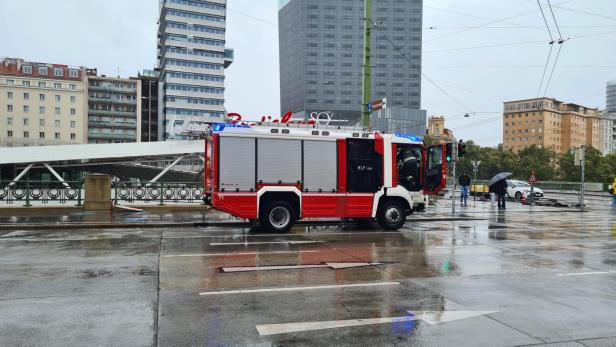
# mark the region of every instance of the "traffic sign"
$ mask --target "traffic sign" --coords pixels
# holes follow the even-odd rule
[[[528,183],[532,184],[536,184],[538,182],[538,178],[535,172],[533,171],[532,171],[528,179]]]

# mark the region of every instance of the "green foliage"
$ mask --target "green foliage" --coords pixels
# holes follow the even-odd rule
[[[573,155],[569,153],[559,154],[550,149],[542,148],[533,145],[524,149],[517,153],[510,150],[504,150],[501,144],[498,148],[481,147],[468,140],[467,145],[466,156],[458,162],[458,174],[465,172],[473,177],[473,169],[471,161],[480,159],[481,163],[477,175],[477,179],[486,180],[501,172],[512,172],[514,179],[527,180],[531,171],[535,171],[540,181],[581,181],[581,168],[574,165]],[[612,182],[616,174],[616,153],[604,157],[596,148],[588,147],[586,151],[586,170],[585,174],[587,182]]]

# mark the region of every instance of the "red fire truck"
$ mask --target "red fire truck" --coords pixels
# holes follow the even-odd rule
[[[302,126],[291,124],[246,125],[218,123],[211,126],[210,135],[206,135],[205,195],[214,208],[240,218],[257,221],[263,230],[274,232],[287,232],[297,220],[315,218],[339,218],[359,220],[377,220],[384,229],[398,229],[405,223],[407,215],[425,209],[427,195],[435,195],[445,187],[446,173],[445,146],[441,145],[425,147],[420,137],[401,134],[384,134],[363,129],[320,128],[316,125]]]

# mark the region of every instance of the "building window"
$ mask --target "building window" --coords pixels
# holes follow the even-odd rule
[[[44,139],[45,137],[45,133],[43,132],[39,132],[39,137],[40,139]]]
[[[12,136],[13,138],[13,132],[12,130],[8,130],[7,133],[7,137],[11,138]]]
[[[76,84],[70,84],[69,87],[71,90],[76,90]]]
[[[7,120],[7,125],[13,125],[13,119],[12,117],[8,117]]]
[[[54,88],[56,89],[60,89],[62,88],[62,84],[60,83],[54,83]]]
[[[38,87],[41,88],[46,88],[46,82],[38,82]]]
[[[41,101],[45,101],[45,94],[39,94],[39,100]]]
[[[24,118],[23,120],[23,124],[24,126],[28,126],[29,124],[29,120],[28,118]]]
[[[55,95],[55,100],[56,102],[60,102],[61,100],[61,96],[59,95]]]
[[[73,128],[77,127],[76,126],[76,122],[75,121],[71,121],[70,123],[70,127]]]
[[[13,110],[13,105],[7,105],[7,112],[12,112]]]
[[[41,75],[48,75],[48,68],[46,67],[39,67],[38,70],[38,74]]]
[[[29,138],[29,131],[24,131],[23,134],[23,138]]]
[[[39,106],[39,112],[40,114],[44,114],[45,112],[45,107],[41,106],[40,108]]]
[[[25,74],[31,75],[32,73],[32,66],[27,65],[23,65],[25,66],[22,66],[22,73]]]
[[[71,103],[75,103],[76,101],[76,97],[74,96],[70,96],[70,101]]]
[[[54,136],[56,140],[60,140],[60,133],[55,133],[55,136]]]
[[[63,77],[64,73],[63,69],[61,68],[54,68],[54,76],[59,77]]]
[[[55,108],[55,113],[56,115],[60,115],[61,113],[61,109],[58,107]]]
[[[13,98],[13,93],[11,92],[7,92],[7,99],[9,99],[9,100]]]
[[[54,124],[56,128],[60,128],[61,122],[60,124],[60,120],[56,120],[55,119]]]
[[[22,81],[22,85],[25,87],[30,87],[30,81]]]
[[[71,133],[70,135],[70,139],[72,140],[76,140],[76,134],[75,133]]]
[[[39,126],[45,126],[45,120],[43,119],[39,119]]]
[[[25,113],[29,113],[29,106],[23,106],[23,112]]]
[[[29,93],[24,93],[23,96],[24,100],[29,100]]]
[[[76,116],[76,109],[72,108],[70,110],[70,114],[74,116],[75,114]]]
[[[74,69],[70,69],[69,72],[69,77],[74,78],[78,78],[79,72],[79,70]]]

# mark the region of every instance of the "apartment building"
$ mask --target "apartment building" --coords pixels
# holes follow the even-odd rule
[[[32,62],[17,58],[3,58],[0,64],[0,146],[12,147],[73,144],[85,143],[87,139],[87,108],[85,74],[86,69],[82,67],[71,67],[66,65]]]
[[[601,148],[600,122],[600,116],[598,108],[591,108],[571,103],[565,103],[552,98],[538,98],[505,102],[503,120],[503,144],[505,149],[510,149],[516,152],[532,145],[540,147],[550,148],[560,153],[565,153],[571,149],[585,145],[589,145],[595,148]]]
[[[431,116],[428,120],[427,134],[431,137],[436,141],[440,143],[451,142],[455,140],[450,130],[445,128],[445,118],[442,116]]]
[[[120,78],[103,76],[97,76],[97,69],[91,69],[87,71],[88,107],[88,131],[87,135],[89,143],[109,143],[140,142],[141,136],[141,80],[137,78]]]

